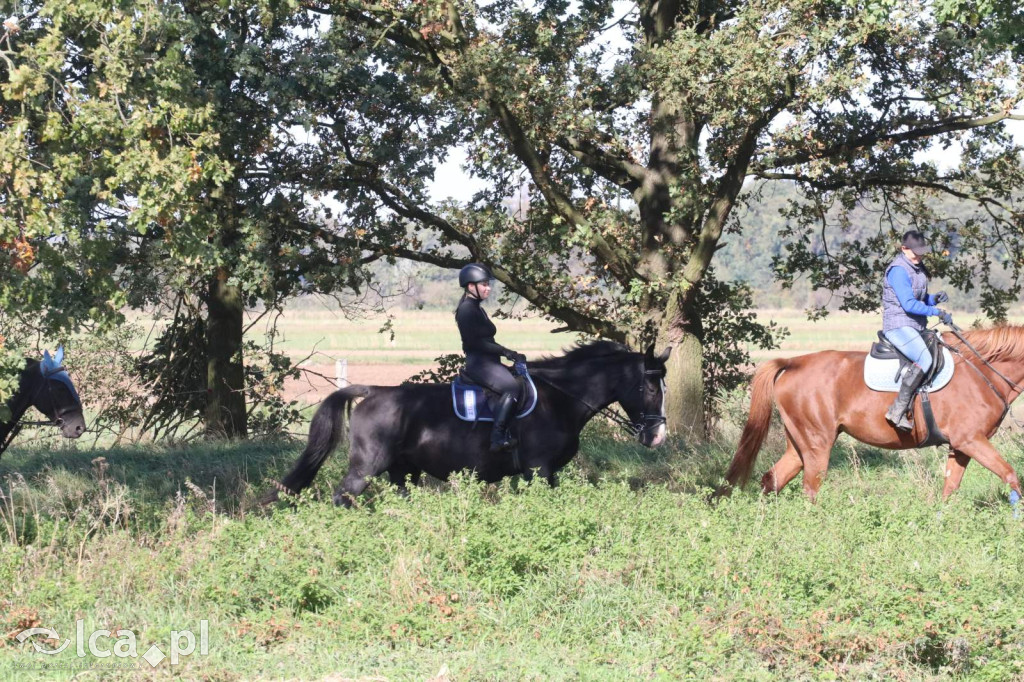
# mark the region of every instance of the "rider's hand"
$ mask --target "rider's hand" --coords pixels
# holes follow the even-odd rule
[[[947,293],[942,290],[934,295],[934,302],[936,305],[945,302],[949,300],[949,297]]]
[[[504,352],[504,357],[513,362],[521,361],[525,362],[525,356],[517,352],[507,348],[505,354]]]
[[[939,318],[945,325],[950,326],[952,325],[953,321],[952,317],[950,313],[942,309],[938,309],[938,313],[937,315]]]

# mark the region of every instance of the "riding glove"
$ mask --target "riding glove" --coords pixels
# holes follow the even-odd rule
[[[953,321],[952,317],[950,313],[942,309],[938,309],[937,315],[939,318],[945,325],[950,326],[952,325]]]
[[[504,355],[504,357],[513,362],[526,362],[526,356],[513,350],[507,349]]]
[[[945,302],[949,300],[949,297],[947,293],[943,291],[939,291],[934,296],[934,302],[936,305]]]

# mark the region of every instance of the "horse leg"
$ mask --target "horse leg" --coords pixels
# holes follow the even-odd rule
[[[351,508],[357,498],[366,488],[372,475],[366,475],[351,468],[335,490],[332,497],[333,501],[336,506],[343,506],[346,508]]]
[[[945,471],[945,482],[943,490],[943,501],[946,501],[955,492],[959,489],[967,466],[970,461],[970,457],[966,454],[957,450],[951,450],[948,456]]]
[[[980,436],[969,443],[957,449],[997,475],[1001,481],[1007,483],[1019,495],[1023,495],[1016,472],[991,444],[986,438]]]
[[[814,502],[827,473],[829,453],[812,452],[804,459],[804,471],[803,484],[804,490],[812,502]]]
[[[783,455],[763,477],[761,484],[763,493],[778,493],[798,474],[803,467],[802,461],[794,443],[787,436],[787,449]]]
[[[387,471],[391,483],[396,486],[400,495],[404,497],[408,497],[407,477],[409,483],[415,486],[418,485],[422,471],[415,469],[404,462],[395,462]]]
[[[357,498],[367,487],[370,479],[389,469],[392,465],[389,448],[393,448],[393,444],[381,439],[371,430],[365,432],[359,427],[353,424],[348,472],[335,490],[332,497],[335,505],[350,508]]]
[[[783,413],[787,438],[801,461],[803,470],[803,490],[813,503],[827,473],[832,446],[837,436],[836,431],[826,431],[826,427],[812,424],[805,427],[803,431],[795,430],[787,419],[787,414]]]
[[[803,465],[803,489],[813,503],[825,478],[827,473],[832,446],[836,438],[836,434],[832,432],[830,440],[823,433],[811,434],[803,433],[798,440],[794,438],[795,443]]]

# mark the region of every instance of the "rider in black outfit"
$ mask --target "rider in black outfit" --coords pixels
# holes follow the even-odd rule
[[[472,380],[497,394],[498,398],[488,398],[494,417],[490,452],[514,449],[516,441],[508,430],[509,421],[515,411],[520,385],[500,360],[502,356],[514,362],[524,361],[526,357],[495,342],[496,328],[482,308],[480,303],[489,296],[493,278],[489,270],[483,265],[473,263],[462,268],[459,275],[459,283],[465,292],[456,310],[455,316],[466,356],[466,375]]]

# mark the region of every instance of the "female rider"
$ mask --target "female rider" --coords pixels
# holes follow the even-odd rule
[[[932,251],[921,231],[912,230],[904,233],[900,252],[886,269],[882,295],[884,336],[913,363],[904,374],[898,395],[886,414],[887,421],[900,431],[910,431],[913,427],[906,414],[917,389],[931,368],[932,358],[920,333],[927,327],[927,316],[937,316],[945,324],[952,325],[952,318],[949,313],[934,306],[948,300],[947,294],[941,291],[931,296],[927,293],[929,274],[921,259],[922,255]]]
[[[480,304],[489,296],[493,277],[487,267],[481,264],[472,263],[460,269],[459,284],[465,291],[458,305],[455,315],[466,358],[466,375],[475,382],[496,394],[497,398],[487,397],[494,416],[490,452],[514,449],[516,442],[508,428],[509,421],[515,410],[520,385],[499,359],[503,356],[514,362],[518,361],[525,362],[525,356],[495,343],[496,328]]]

